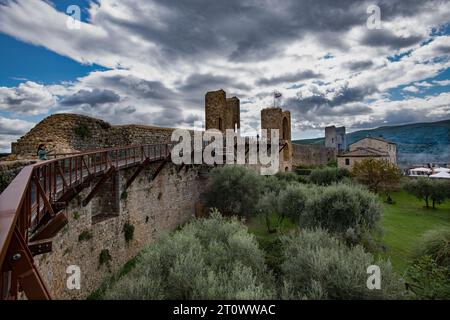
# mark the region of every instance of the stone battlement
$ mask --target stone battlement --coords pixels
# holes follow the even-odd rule
[[[52,115],[46,118],[39,123],[25,135],[16,142],[12,142],[12,153],[20,158],[35,156],[38,145],[42,143],[46,144],[48,150],[54,150],[55,153],[63,153],[83,151],[94,149],[135,144],[147,144],[166,143],[170,141],[170,136],[174,129],[153,126],[139,125],[118,125],[114,126],[102,120],[82,115],[61,113]]]

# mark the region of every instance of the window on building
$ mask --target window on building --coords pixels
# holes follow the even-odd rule
[[[345,165],[348,165],[346,166],[350,165],[350,159],[346,158],[345,161]]]

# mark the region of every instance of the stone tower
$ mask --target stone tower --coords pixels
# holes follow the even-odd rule
[[[345,126],[336,128],[335,126],[330,126],[325,128],[325,146],[329,148],[333,148],[335,150],[336,154],[339,154],[344,153],[347,147],[346,134],[346,130]]]
[[[283,149],[283,150],[280,154],[280,171],[284,172],[292,170],[292,155],[291,128],[291,117],[290,112],[286,110],[284,111],[278,107],[273,108],[266,108],[261,110],[261,129],[267,129],[268,131],[271,129],[279,129],[280,148],[286,143],[287,145]]]
[[[227,100],[225,91],[221,89],[222,90],[207,92],[205,96],[205,118],[206,130],[211,129],[217,129],[223,132],[227,129],[231,129],[235,131],[240,128],[240,100],[236,97],[228,98]]]

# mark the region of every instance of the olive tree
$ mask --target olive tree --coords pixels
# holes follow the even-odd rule
[[[219,167],[212,170],[210,174],[210,181],[205,191],[202,195],[205,205],[209,207],[215,207],[221,212],[226,215],[249,216],[255,212],[255,208],[263,191],[264,181],[264,177],[252,170],[238,165],[228,165],[223,167]]]
[[[324,230],[320,229],[304,229],[297,233],[293,233],[282,238],[284,259],[281,267],[283,278],[282,298],[288,299],[396,299],[405,297],[404,282],[392,269],[390,263],[382,260],[377,260],[370,254],[365,252],[361,246],[354,246],[350,247]],[[371,265],[379,265],[382,276],[381,290],[371,290],[367,288],[367,268]]]
[[[380,191],[384,192],[386,195],[387,202],[392,202],[390,192],[394,189],[399,186],[402,175],[401,170],[393,164],[385,160],[378,160],[373,158],[369,158],[356,163],[355,164],[352,169],[351,174],[358,182],[367,186],[372,191],[376,193]]]
[[[103,297],[107,299],[132,299],[136,300],[157,299],[260,299],[274,298],[273,279],[265,264],[263,251],[259,249],[258,244],[253,235],[249,234],[245,225],[236,219],[229,219],[223,217],[215,210],[209,219],[197,219],[186,225],[180,230],[158,241],[147,248],[139,257],[133,270],[111,285],[107,289]]]
[[[350,243],[359,243],[368,236],[370,231],[379,229],[379,223],[382,213],[382,206],[377,196],[364,188],[357,186],[352,186],[344,184],[340,184],[326,187],[319,187],[316,192],[311,192],[306,203],[306,206],[298,221],[301,227],[320,227],[325,229],[344,238]]]
[[[312,170],[308,178],[309,182],[313,183],[317,185],[330,185],[339,182],[346,177],[350,176],[348,169],[342,168],[324,167],[326,168],[320,168]]]
[[[410,179],[404,182],[403,187],[405,191],[413,195],[420,200],[424,200],[426,208],[430,208],[430,200],[432,204],[432,208],[436,208],[436,204],[441,204],[446,198],[450,197],[449,194],[450,185],[449,182],[436,179],[422,178]]]

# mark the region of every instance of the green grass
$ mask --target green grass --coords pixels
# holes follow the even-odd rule
[[[423,202],[404,192],[397,192],[392,194],[395,204],[391,205],[384,203],[384,214],[382,220],[382,225],[384,232],[383,238],[378,240],[387,249],[379,255],[385,259],[389,259],[396,271],[403,273],[411,263],[411,258],[413,251],[421,237],[426,231],[437,228],[446,227],[450,227],[450,201],[446,201],[435,209],[426,209]],[[250,233],[254,234],[259,243],[261,248],[267,252],[267,262],[277,258],[277,254],[274,250],[282,250],[277,241],[280,235],[289,231],[297,227],[289,219],[285,219],[281,228],[276,233],[268,233],[265,222],[264,217],[252,217],[247,223],[248,228]],[[271,218],[271,224],[272,228],[276,226],[276,217],[274,214]],[[381,201],[385,199],[380,197]]]
[[[250,233],[254,234],[258,242],[274,241],[277,240],[280,235],[289,231],[297,226],[287,218],[284,219],[280,227],[278,227],[277,219],[278,215],[274,214],[270,216],[270,224],[272,229],[277,229],[277,232],[271,233],[268,232],[264,216],[259,216],[251,217],[249,221],[248,220],[246,224]]]
[[[424,207],[424,202],[404,192],[395,192],[392,196],[396,203],[392,205],[384,204],[384,215],[382,219],[382,226],[384,230],[384,236],[381,242],[387,247],[387,251],[380,256],[390,259],[395,269],[400,272],[404,272],[411,262],[411,256],[421,236],[428,230],[437,228],[446,227],[450,228],[450,201],[446,201],[444,204],[438,205],[437,209],[428,209]]]
[[[280,267],[283,259],[281,242],[278,238],[282,235],[297,227],[297,225],[293,223],[287,218],[285,218],[280,226],[278,226],[277,215],[274,214],[270,216],[270,223],[271,229],[276,229],[276,232],[269,233],[266,226],[265,217],[261,216],[252,217],[246,224],[250,233],[254,234],[257,241],[260,247],[265,253],[265,261],[269,269],[271,269],[275,277],[278,278],[281,274]]]

